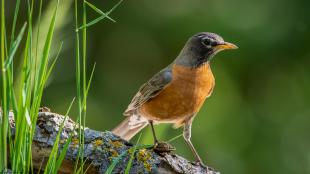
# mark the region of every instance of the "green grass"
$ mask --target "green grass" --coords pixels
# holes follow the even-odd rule
[[[112,174],[113,171],[115,167],[118,163],[118,162],[129,152],[125,151],[123,152],[119,155],[117,157],[113,158],[113,160],[111,164],[108,168],[106,172],[104,173],[107,174]]]
[[[56,139],[54,143],[54,145],[50,154],[50,156],[47,163],[45,168],[44,173],[45,174],[57,173],[59,166],[57,164],[62,162],[64,158],[63,157],[64,155],[60,158],[57,159],[58,149],[59,148],[60,136],[66,120],[67,120],[68,116],[69,113],[73,104],[75,99],[73,99],[65,115],[65,117],[62,122],[61,127],[60,125],[59,131],[56,137]]]
[[[125,174],[129,174],[132,164],[135,154],[135,153],[137,149],[137,147],[139,143],[142,133],[141,132],[136,143],[132,149],[129,161],[128,162],[125,170]]]
[[[122,0],[121,0],[113,6],[108,12],[104,13],[96,7],[88,2],[86,1],[83,2],[85,3],[91,7],[93,9],[100,14],[102,15],[88,23],[84,24],[76,30],[78,30],[83,29],[91,26],[97,23],[103,19],[106,18],[110,19],[113,22],[115,22],[115,20],[108,16],[111,13],[124,1]]]
[[[12,28],[9,35],[7,34],[5,4],[5,0],[1,0],[1,35],[0,59],[1,65],[0,84],[1,82],[0,105],[2,109],[0,124],[0,173],[5,171],[9,168],[14,172],[33,173],[31,146],[34,135],[38,113],[46,83],[53,70],[60,55],[63,43],[60,44],[56,57],[51,59],[54,46],[53,41],[55,35],[58,15],[60,7],[66,3],[71,3],[71,1],[59,2],[60,0],[48,1],[49,5],[46,11],[42,11],[42,0],[27,0],[25,9],[27,13],[27,19],[20,29],[16,27],[19,19],[20,0],[16,0]],[[104,13],[92,4],[75,0],[75,29],[73,31],[76,35],[75,41],[76,53],[75,61],[76,67],[76,97],[78,105],[78,116],[77,121],[79,129],[79,159],[75,166],[74,173],[82,173],[88,168],[83,168],[85,162],[83,154],[84,148],[84,129],[86,120],[87,106],[87,97],[95,69],[95,63],[88,80],[87,77],[87,27],[92,25],[105,18],[115,21],[111,17],[107,16],[122,2],[118,2],[108,13]],[[72,139],[72,134],[63,146],[62,150],[58,153],[60,134],[64,123],[63,121],[45,168],[44,173],[57,173],[65,156],[67,150]],[[98,12],[101,16],[87,24],[87,6]],[[9,127],[9,113],[11,110],[14,114],[15,124],[15,137],[12,139]],[[16,56],[21,58],[21,70],[14,70]],[[82,28],[78,23],[79,19],[78,6],[82,4]],[[35,4],[39,2],[38,16],[33,15]],[[73,102],[73,100],[67,111],[65,119],[66,119]],[[37,25],[33,24],[33,20],[37,20]],[[48,11],[52,7],[52,14]],[[65,22],[60,22],[60,26]],[[43,21],[44,25],[40,26]],[[80,39],[80,31],[82,37]]]
[[[79,173],[84,171],[84,131],[86,119],[87,111],[87,97],[89,89],[95,68],[95,64],[94,64],[92,72],[90,76],[90,79],[87,84],[86,73],[86,66],[87,48],[86,50],[87,42],[87,27],[88,27],[96,23],[105,18],[112,19],[113,23],[114,21],[112,18],[108,16],[122,1],[120,1],[114,6],[106,13],[104,13],[96,7],[88,2],[84,1],[82,5],[82,27],[79,27],[78,18],[78,2],[79,1],[75,0],[74,6],[75,14],[75,27],[76,33],[75,37],[76,41],[75,43],[76,51],[76,83],[78,106],[78,117],[77,121],[79,125],[79,138],[79,142],[78,159],[75,164],[74,173]],[[90,23],[87,23],[87,12],[86,5],[90,6],[93,9],[102,15]],[[82,29],[82,65],[81,67],[80,52],[80,37],[79,33]],[[81,79],[81,74],[82,76],[82,82]]]
[[[9,100],[8,102],[7,83],[7,72],[4,67],[5,63],[6,49],[6,45],[5,37],[6,39],[5,26],[5,19],[4,4],[5,6],[4,0],[2,0],[1,3],[1,57],[2,85],[2,99],[1,103],[2,107],[2,117],[3,117],[1,121],[1,131],[0,136],[1,136],[0,151],[2,151],[0,159],[0,171],[4,171],[7,167],[7,158],[6,160],[7,153],[6,148],[7,150],[7,144],[8,116],[8,106]]]

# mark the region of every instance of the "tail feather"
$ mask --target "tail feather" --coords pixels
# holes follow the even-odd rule
[[[123,120],[120,124],[113,129],[112,132],[113,133],[128,141],[144,128],[146,125],[147,127],[148,122],[141,122],[137,124],[133,125],[132,124],[132,120],[130,116],[127,117],[127,118]]]

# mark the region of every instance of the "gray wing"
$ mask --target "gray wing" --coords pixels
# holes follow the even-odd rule
[[[131,102],[126,110],[123,114],[123,115],[128,116],[132,116],[140,106],[146,102],[150,99],[155,97],[156,96],[171,82],[172,78],[171,66],[169,66],[162,70],[158,73],[153,76],[149,81],[142,85],[137,93],[133,98]]]

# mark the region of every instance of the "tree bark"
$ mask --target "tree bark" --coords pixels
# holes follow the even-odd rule
[[[87,173],[105,173],[105,172],[116,158],[119,157],[118,163],[113,170],[113,173],[124,173],[132,152],[134,145],[107,131],[102,132],[86,128],[84,130],[85,143],[84,146],[84,160],[86,161],[84,169],[88,168]],[[193,163],[180,156],[177,155],[172,152],[168,153],[157,153],[151,148],[138,148],[135,152],[130,173],[149,173],[172,174],[178,173],[197,174],[203,173],[210,174],[220,174],[209,167],[204,167]],[[48,159],[56,138],[58,132],[62,122],[65,117],[62,115],[50,112],[49,109],[41,109],[38,115],[37,124],[32,146],[32,151],[33,165],[34,169],[43,169]],[[68,118],[65,122],[64,127],[61,133],[60,147],[58,152],[60,152],[68,138],[73,135],[72,141],[70,145],[65,158],[59,172],[62,173],[72,173],[78,154],[78,127],[75,122]],[[14,138],[15,130],[14,116],[11,112],[9,118],[12,135]]]

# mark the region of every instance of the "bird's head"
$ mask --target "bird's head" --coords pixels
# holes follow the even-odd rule
[[[238,47],[231,43],[227,42],[226,43],[222,37],[216,34],[207,32],[203,32],[195,35],[190,38],[187,42],[176,60],[176,63],[181,64],[186,66],[197,67],[201,65],[210,61],[214,55],[223,50],[230,49],[237,49]]]

